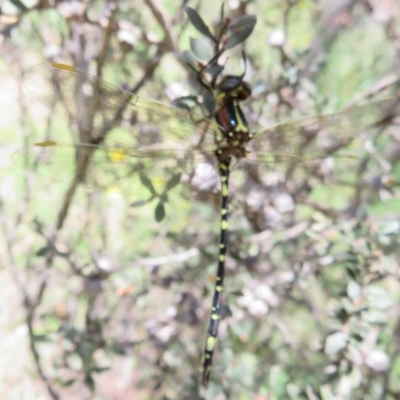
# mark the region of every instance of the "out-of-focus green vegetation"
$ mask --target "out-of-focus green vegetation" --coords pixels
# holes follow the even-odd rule
[[[20,75],[31,66],[46,61],[63,62],[97,75],[116,86],[132,89],[141,96],[168,103],[181,96],[202,94],[194,73],[182,60],[181,53],[189,48],[190,38],[202,36],[189,22],[184,10],[185,4],[196,8],[209,26],[216,27],[220,20],[220,1],[183,2],[144,0],[54,2],[7,0],[0,5],[0,141],[2,150],[0,176],[1,255],[0,290],[4,295],[0,314],[0,349],[6,362],[0,362],[0,391],[4,399],[201,399],[310,399],[397,399],[400,395],[399,257],[400,219],[400,138],[396,102],[398,98],[400,31],[398,2],[238,0],[225,1],[225,12],[233,21],[243,15],[257,15],[257,26],[245,45],[247,59],[246,78],[253,86],[253,96],[244,107],[251,125],[265,127],[279,122],[323,113],[385,97],[394,98],[385,122],[361,133],[350,147],[358,158],[341,160],[309,179],[302,191],[295,191],[292,178],[279,181],[272,165],[259,169],[260,179],[232,174],[231,218],[224,300],[225,305],[208,393],[200,394],[201,357],[205,340],[218,254],[219,190],[217,175],[202,176],[193,182],[190,170],[168,194],[163,222],[155,221],[156,200],[137,208],[130,204],[150,198],[150,191],[137,177],[128,182],[127,194],[90,191],[81,184],[69,204],[69,211],[61,229],[55,228],[69,185],[61,165],[46,176],[14,166],[11,154],[23,145],[46,140],[74,140],[73,125],[38,102],[23,89]],[[226,53],[226,73],[237,74],[244,72],[240,45]],[[156,160],[148,174],[160,194],[165,184]]]

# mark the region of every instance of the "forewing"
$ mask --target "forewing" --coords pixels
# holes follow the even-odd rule
[[[294,122],[285,123],[268,128],[255,134],[249,145],[249,159],[262,163],[289,163],[307,162],[333,152],[347,144],[367,127],[377,122],[382,118],[390,100],[382,100],[337,113],[309,118]]]
[[[45,63],[33,67],[24,74],[24,85],[33,96],[49,107],[55,107],[55,110],[67,117],[78,126],[79,137],[75,140],[80,143],[100,144],[114,127],[119,127],[131,132],[131,146],[136,146],[140,135],[144,136],[143,140],[146,140],[146,135],[150,132],[159,131],[159,141],[164,143],[169,142],[187,141],[193,144],[204,132],[207,125],[198,126],[198,118],[187,111],[163,104],[156,101],[144,99],[105,82],[98,78],[76,69],[62,64],[50,63]]]
[[[123,179],[133,174],[135,170],[140,171],[141,166],[137,159],[131,155],[128,155],[124,149],[117,148],[113,149],[85,144],[71,144],[60,142],[51,142],[50,141],[30,145],[23,147],[13,154],[12,160],[16,165],[29,170],[33,170],[40,175],[46,176],[54,181],[69,183],[74,179],[78,183],[83,182],[94,188],[103,190],[116,185]]]
[[[108,190],[115,187],[131,187],[132,177],[143,174],[157,180],[167,182],[175,173],[183,173],[190,174],[202,164],[209,164],[215,162],[214,158],[195,150],[175,149],[167,149],[155,147],[129,148],[117,145],[113,147],[84,144],[83,143],[75,144],[60,142],[47,141],[26,146],[16,151],[12,158],[14,164],[25,169],[33,170],[40,175],[45,176],[54,181],[68,183],[74,180],[87,184],[93,190]]]

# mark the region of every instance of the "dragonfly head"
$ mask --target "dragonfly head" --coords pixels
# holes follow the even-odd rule
[[[223,94],[227,97],[233,98],[237,98],[238,100],[242,101],[248,98],[251,94],[251,87],[249,83],[243,80],[242,76],[227,75],[222,78],[222,80],[217,84],[216,88],[219,93]]]

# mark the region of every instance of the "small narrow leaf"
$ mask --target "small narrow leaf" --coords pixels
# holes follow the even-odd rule
[[[22,12],[25,12],[29,10],[28,8],[22,1],[18,0],[10,0],[10,2]]]
[[[366,288],[365,293],[366,291],[366,296],[369,301],[371,307],[376,309],[386,309],[392,306],[392,300],[389,295],[389,294],[384,288],[377,286],[375,286],[371,285]]]
[[[197,96],[184,96],[176,99],[172,101],[172,105],[176,107],[184,109],[189,111],[196,106],[197,106],[198,102],[197,100]]]
[[[167,182],[166,187],[166,191],[168,191],[172,189],[180,183],[181,179],[181,174],[176,174]]]
[[[344,349],[347,344],[348,340],[348,335],[344,333],[339,331],[334,333],[330,335],[326,338],[325,347],[325,353],[329,355],[333,355]]]
[[[35,256],[37,257],[41,257],[45,256],[49,249],[48,246],[46,246],[41,248],[36,252]]]
[[[227,43],[227,49],[232,48],[239,44],[243,42],[250,36],[254,29],[257,20],[256,16],[243,16],[233,23],[229,28],[232,33],[229,37]]]
[[[348,282],[347,287],[347,294],[349,298],[353,300],[357,300],[362,294],[362,288],[356,281],[352,280]]]
[[[213,56],[213,50],[211,46],[207,41],[202,38],[190,38],[190,46],[191,50],[194,54],[199,60],[206,61],[210,60]]]
[[[152,183],[146,176],[141,174],[140,176],[140,180],[143,185],[147,188],[149,189],[149,190],[152,194],[156,194],[156,192]]]
[[[165,217],[165,210],[164,203],[161,201],[160,200],[155,209],[155,218],[157,222],[161,222]]]
[[[383,235],[387,235],[398,234],[396,233],[400,232],[400,221],[396,220],[392,220],[394,221],[389,221],[384,223],[382,226],[381,232]]]
[[[177,58],[183,61],[195,71],[197,71],[197,68],[198,60],[191,50],[187,50],[182,53],[178,53],[177,56]]]
[[[126,355],[126,353],[125,346],[124,348],[121,344],[115,343],[109,347],[110,350],[116,354],[121,355]]]
[[[208,66],[205,71],[208,75],[209,73],[214,80],[223,70],[224,68],[225,67],[216,63],[212,63],[214,64]]]
[[[76,382],[76,380],[77,379],[73,378],[67,380],[63,380],[59,378],[55,378],[57,379],[54,379],[54,382],[63,387],[68,387],[72,385],[72,384]]]
[[[214,41],[216,41],[215,40],[210,30],[198,13],[194,9],[190,7],[186,7],[186,13],[189,19],[192,24],[200,33]]]
[[[91,372],[99,373],[110,370],[110,367],[108,366],[104,367],[95,367],[91,369]]]
[[[216,109],[216,105],[217,105],[215,97],[209,92],[207,91],[205,91],[203,95],[203,103],[206,110],[210,115],[214,114]]]
[[[229,30],[233,31],[238,32],[249,27],[255,28],[254,27],[257,21],[257,17],[254,15],[244,15],[239,18],[228,26]]]
[[[140,207],[146,204],[148,202],[145,200],[141,200],[134,202],[130,204],[130,207]]]
[[[87,373],[84,380],[85,385],[92,391],[93,391],[95,387],[95,383],[90,373]]]

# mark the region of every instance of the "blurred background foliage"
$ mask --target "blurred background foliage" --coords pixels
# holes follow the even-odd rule
[[[60,165],[51,180],[13,165],[12,155],[20,146],[49,139],[71,138],[69,124],[30,96],[23,88],[20,77],[28,67],[48,60],[67,63],[144,97],[169,103],[182,96],[200,94],[196,76],[181,55],[200,34],[189,22],[184,6],[195,7],[211,29],[219,24],[221,1],[116,0],[112,1],[2,0],[0,7],[0,100],[1,154],[0,213],[1,221],[0,392],[3,399],[200,399],[201,360],[215,275],[219,224],[219,187],[216,175],[178,184],[167,195],[164,220],[155,201],[135,208],[131,204],[149,197],[148,185],[132,180],[129,195],[88,191],[82,184],[70,203],[69,212],[60,230],[56,226],[68,187]],[[364,132],[352,146],[360,157],[349,166],[337,162],[337,169],[309,182],[308,196],[296,196],[289,185],[269,180],[243,192],[236,186],[233,191],[230,241],[224,299],[225,305],[207,399],[311,399],[398,399],[400,395],[399,218],[400,146],[398,95],[400,56],[400,4],[398,0],[267,0],[225,0],[225,12],[233,21],[244,15],[257,15],[257,26],[246,43],[246,80],[253,85],[253,95],[244,108],[252,125],[268,126],[280,122],[332,111],[386,96],[395,99],[382,124]],[[235,75],[244,72],[240,45],[226,53],[226,71]],[[151,177],[157,176],[156,159]]]

